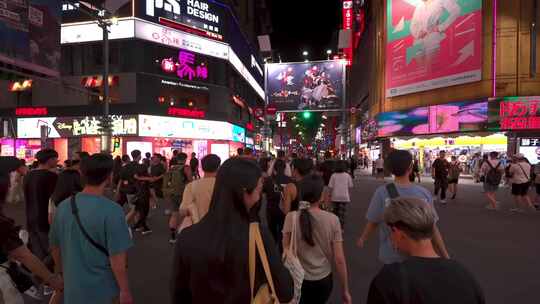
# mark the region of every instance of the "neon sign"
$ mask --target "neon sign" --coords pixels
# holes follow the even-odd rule
[[[171,116],[187,117],[192,118],[204,118],[205,116],[205,112],[200,110],[191,110],[182,108],[170,107],[169,106],[167,114]]]
[[[178,54],[178,62],[176,62],[171,58],[166,58],[161,61],[161,67],[164,72],[169,73],[176,73],[180,79],[185,79],[192,80],[195,78],[205,80],[208,78],[208,69],[205,63],[202,63],[196,66],[195,63],[196,56],[194,53],[182,50]]]
[[[29,107],[25,107],[23,108],[16,108],[15,111],[16,116],[44,116],[48,115],[48,108],[44,107],[35,107],[37,108]]]
[[[500,129],[505,130],[515,130],[536,129],[540,129],[540,116],[538,112],[540,109],[540,97],[528,97],[526,98],[519,98],[515,101],[513,98],[503,99],[500,103],[499,111],[500,119]]]

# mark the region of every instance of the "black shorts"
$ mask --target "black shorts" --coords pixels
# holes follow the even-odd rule
[[[375,169],[378,171],[376,172],[380,174],[383,173],[384,169],[379,168]]]
[[[517,184],[512,184],[512,191],[511,189],[512,195],[519,196],[523,196],[527,195],[530,185],[530,184],[528,181],[527,183]]]
[[[448,179],[448,184],[458,184],[458,179],[457,178],[455,179]]]
[[[535,184],[536,191],[537,195],[540,195],[540,184]]]

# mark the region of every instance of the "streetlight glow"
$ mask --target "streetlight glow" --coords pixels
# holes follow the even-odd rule
[[[325,52],[329,55],[332,54],[332,50],[330,49],[329,49]]]
[[[302,54],[303,56],[307,56],[310,54],[306,51],[303,51]]]

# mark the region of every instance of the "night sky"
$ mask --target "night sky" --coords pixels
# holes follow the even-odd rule
[[[303,61],[302,50],[306,49],[309,53],[309,60],[323,60],[327,59],[326,50],[331,48],[335,53],[337,45],[337,32],[341,24],[341,0],[322,0],[318,1],[294,0],[266,0],[271,10],[273,31],[271,38],[272,49],[276,50],[275,60],[277,60],[277,53],[279,53],[283,62],[292,61]]]

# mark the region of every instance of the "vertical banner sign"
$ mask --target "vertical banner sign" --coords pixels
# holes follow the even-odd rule
[[[386,96],[390,97],[467,83],[481,80],[482,56],[482,0],[387,0],[387,34],[386,57]]]
[[[343,7],[342,11],[343,19],[343,29],[346,30],[351,30],[351,35],[352,37],[353,17],[353,1],[351,1],[345,0],[347,1],[343,1]],[[346,57],[347,61],[347,66],[350,66],[352,63],[353,52],[352,45],[352,38],[351,41],[348,47],[344,49],[344,53]]]

